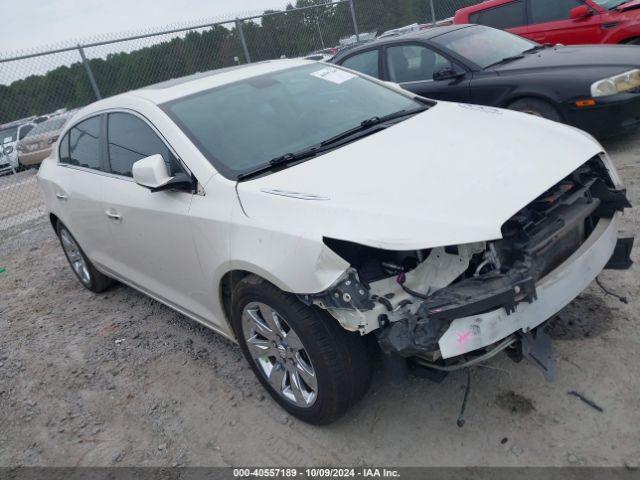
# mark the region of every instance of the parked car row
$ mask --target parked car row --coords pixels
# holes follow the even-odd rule
[[[464,24],[438,27],[373,42],[339,53],[332,62],[382,80],[398,84],[403,88],[425,97],[511,109],[532,114],[571,125],[599,137],[610,136],[640,127],[640,47],[628,45],[556,46],[542,45],[504,31],[485,26]]]
[[[51,114],[23,119],[6,124],[0,126],[0,173],[11,171],[14,173],[21,167],[27,168],[39,165],[49,154],[53,145],[57,139],[60,131],[75,111],[68,111],[61,109]]]
[[[413,367],[433,376],[474,366],[504,351],[514,361],[529,360],[550,381],[556,364],[544,324],[585,289],[603,269],[629,269],[633,238],[619,238],[620,216],[630,205],[620,177],[602,146],[586,131],[603,137],[640,126],[640,51],[638,46],[549,46],[485,25],[454,24],[427,28],[409,26],[409,33],[390,32],[381,39],[346,39],[331,64],[300,60],[278,60],[176,79],[98,101],[72,117],[57,116],[33,128],[17,145],[21,161],[44,161],[38,175],[49,218],[73,272],[84,287],[99,294],[120,280],[238,343],[259,381],[282,407],[301,420],[319,424],[331,422],[353,406],[366,391],[373,373],[371,352],[378,348],[397,373]],[[523,7],[528,21],[538,0],[495,0],[475,7]],[[631,7],[611,1],[577,5],[630,11]],[[554,0],[552,10],[566,2]]]

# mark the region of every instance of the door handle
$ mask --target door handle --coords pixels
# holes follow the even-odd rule
[[[117,220],[118,221],[122,219],[121,215],[109,211],[105,211],[105,215],[111,219],[113,220]]]
[[[60,193],[56,193],[56,198],[58,198],[60,200],[66,200],[68,199],[67,195]]]

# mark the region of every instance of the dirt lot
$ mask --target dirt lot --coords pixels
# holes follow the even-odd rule
[[[41,219],[22,225],[23,233],[5,234],[0,265],[0,317],[0,465],[355,465],[371,464],[404,466],[437,465],[637,465],[640,457],[640,267],[622,273],[606,272],[600,277],[609,288],[630,298],[626,306],[593,285],[555,319],[552,331],[558,356],[558,380],[550,385],[529,364],[514,364],[503,356],[472,372],[472,387],[466,425],[460,429],[455,423],[463,392],[464,373],[452,374],[440,384],[412,377],[398,388],[376,378],[370,392],[347,416],[329,427],[316,428],[294,420],[265,395],[235,345],[130,288],[119,286],[100,296],[84,290],[68,267],[50,227]],[[612,141],[607,145],[626,183],[633,203],[640,206],[640,134]],[[626,214],[624,232],[638,234],[640,207]],[[566,392],[578,391],[605,409],[597,411]],[[636,248],[633,259],[640,260],[640,249]]]

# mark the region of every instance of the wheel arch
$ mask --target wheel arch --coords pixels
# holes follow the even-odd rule
[[[250,275],[256,275],[256,274],[247,270],[235,269],[226,272],[220,279],[218,286],[218,296],[224,319],[230,331],[236,336],[231,319],[231,314],[232,294],[238,283],[244,278]]]
[[[57,232],[58,226],[61,222],[61,221],[54,213],[50,213],[49,215],[49,219],[52,227],[55,232]]]
[[[546,102],[555,109],[563,122],[565,121],[565,116],[561,109],[557,107],[558,103],[548,96],[540,93],[535,93],[519,92],[507,98],[500,106],[502,108],[508,109],[510,105],[520,100],[527,99],[534,99]]]
[[[634,36],[628,37],[618,42],[620,44],[630,44],[633,42],[640,42],[640,36],[636,35]]]

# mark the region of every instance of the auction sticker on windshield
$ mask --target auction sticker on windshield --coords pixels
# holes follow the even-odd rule
[[[311,73],[310,75],[332,82],[332,83],[341,84],[347,81],[356,77],[356,75],[350,73],[342,70],[330,67],[327,67],[320,70]]]

